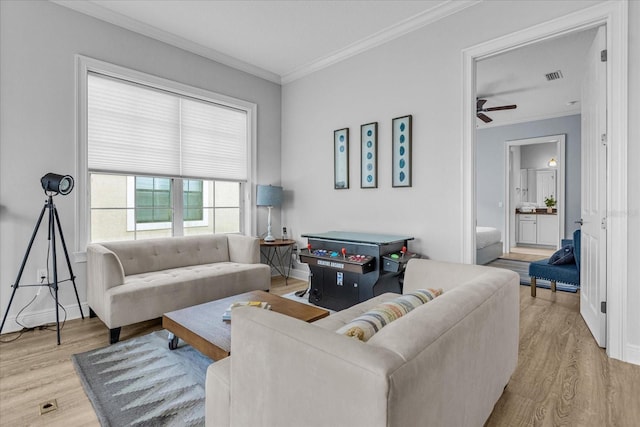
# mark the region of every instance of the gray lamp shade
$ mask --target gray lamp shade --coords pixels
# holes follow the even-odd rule
[[[282,197],[283,191],[282,187],[269,185],[257,185],[256,206],[271,206],[273,207],[280,206],[282,202]]]

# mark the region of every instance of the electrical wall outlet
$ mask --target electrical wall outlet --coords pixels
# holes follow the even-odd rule
[[[37,270],[37,276],[36,281],[38,284],[42,283],[46,283],[48,282],[48,278],[47,269],[45,268],[40,268],[38,269]]]

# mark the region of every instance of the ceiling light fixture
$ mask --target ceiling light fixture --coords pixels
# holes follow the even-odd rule
[[[555,167],[557,166],[557,162],[555,158],[551,158],[548,163],[548,166],[551,167]]]

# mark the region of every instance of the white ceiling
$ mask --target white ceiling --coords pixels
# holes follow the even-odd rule
[[[210,0],[130,0],[126,1],[104,0],[52,0],[53,2],[158,39],[279,83],[288,81],[390,40],[429,23],[477,3],[479,0],[378,0],[374,1],[326,0],[269,1],[265,0],[240,1]]]
[[[517,109],[490,112],[484,113],[495,121],[486,124],[477,118],[477,128],[482,128],[581,113],[581,85],[587,52],[595,36],[595,28],[523,47],[477,62],[477,94],[479,98],[487,99],[484,108],[504,105],[517,104]],[[564,78],[547,82],[545,75],[560,70]]]
[[[477,4],[480,0],[388,0],[364,1],[342,0],[335,1],[323,0],[272,1],[268,0],[235,1],[213,0],[50,0],[55,3],[159,40],[275,82],[284,84],[374,47],[463,9]],[[495,120],[487,125],[477,119],[479,128],[580,113],[580,104],[566,105],[571,101],[579,100],[584,56],[594,35],[594,29],[509,51],[478,62],[477,73],[478,95],[488,100],[485,107],[517,103],[518,109],[485,113]],[[561,69],[564,79],[548,82],[543,75]]]

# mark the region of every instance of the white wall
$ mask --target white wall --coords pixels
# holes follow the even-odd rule
[[[301,244],[306,244],[300,233],[333,230],[372,231],[414,235],[416,239],[409,248],[439,260],[462,261],[462,62],[462,49],[587,6],[593,2],[556,1],[553,8],[542,7],[536,2],[484,2],[395,40],[289,84],[283,86],[283,120],[282,171],[283,186],[292,191],[292,199],[283,211],[283,221],[288,223]],[[391,119],[406,114],[413,114],[413,188],[391,188]],[[359,125],[379,121],[379,189],[359,189]],[[333,162],[332,131],[349,126],[351,137],[351,189],[333,190]]]
[[[284,86],[283,91],[282,164],[282,184],[292,194],[283,211],[283,219],[301,245],[307,245],[299,234],[332,230],[372,231],[414,235],[417,241],[410,243],[410,249],[440,260],[459,261],[463,259],[462,224],[462,50],[598,3],[582,1],[554,1],[551,8],[550,2],[528,1],[485,1],[426,27]],[[640,287],[635,284],[640,276],[640,269],[634,260],[640,259],[640,196],[636,183],[640,181],[640,162],[639,157],[640,123],[632,118],[640,116],[638,78],[640,74],[639,17],[640,2],[630,2],[629,77],[630,81],[629,194],[629,276],[627,321],[628,329],[624,331],[626,348],[637,348],[640,356]],[[414,127],[413,188],[391,188],[391,118],[413,113]],[[379,121],[379,188],[374,190],[359,189],[359,125]],[[333,158],[332,131],[349,126],[351,134],[351,190],[333,190]]]
[[[257,182],[278,184],[280,180],[281,89],[278,85],[107,23],[92,18],[46,1],[4,1],[0,1],[0,231],[0,311],[4,315],[18,270],[38,215],[45,199],[38,179],[47,172],[76,174],[75,150],[74,55],[80,54],[230,96],[253,102],[258,105],[258,149]],[[67,244],[71,252],[75,251],[74,203],[77,195],[84,188],[77,188],[68,196],[55,197]],[[21,284],[35,283],[36,268],[46,266],[46,221],[36,240]],[[54,305],[45,290],[25,313],[41,316],[27,320],[31,326],[35,322],[56,320],[51,316]],[[9,316],[14,316],[36,293],[35,287],[18,289]],[[79,315],[71,283],[61,284],[61,300],[72,316]],[[72,262],[81,302],[86,301],[86,277],[85,264]],[[260,210],[258,230],[266,229],[266,210]],[[58,255],[63,278],[68,277],[62,251]],[[2,332],[17,328],[11,321]]]

